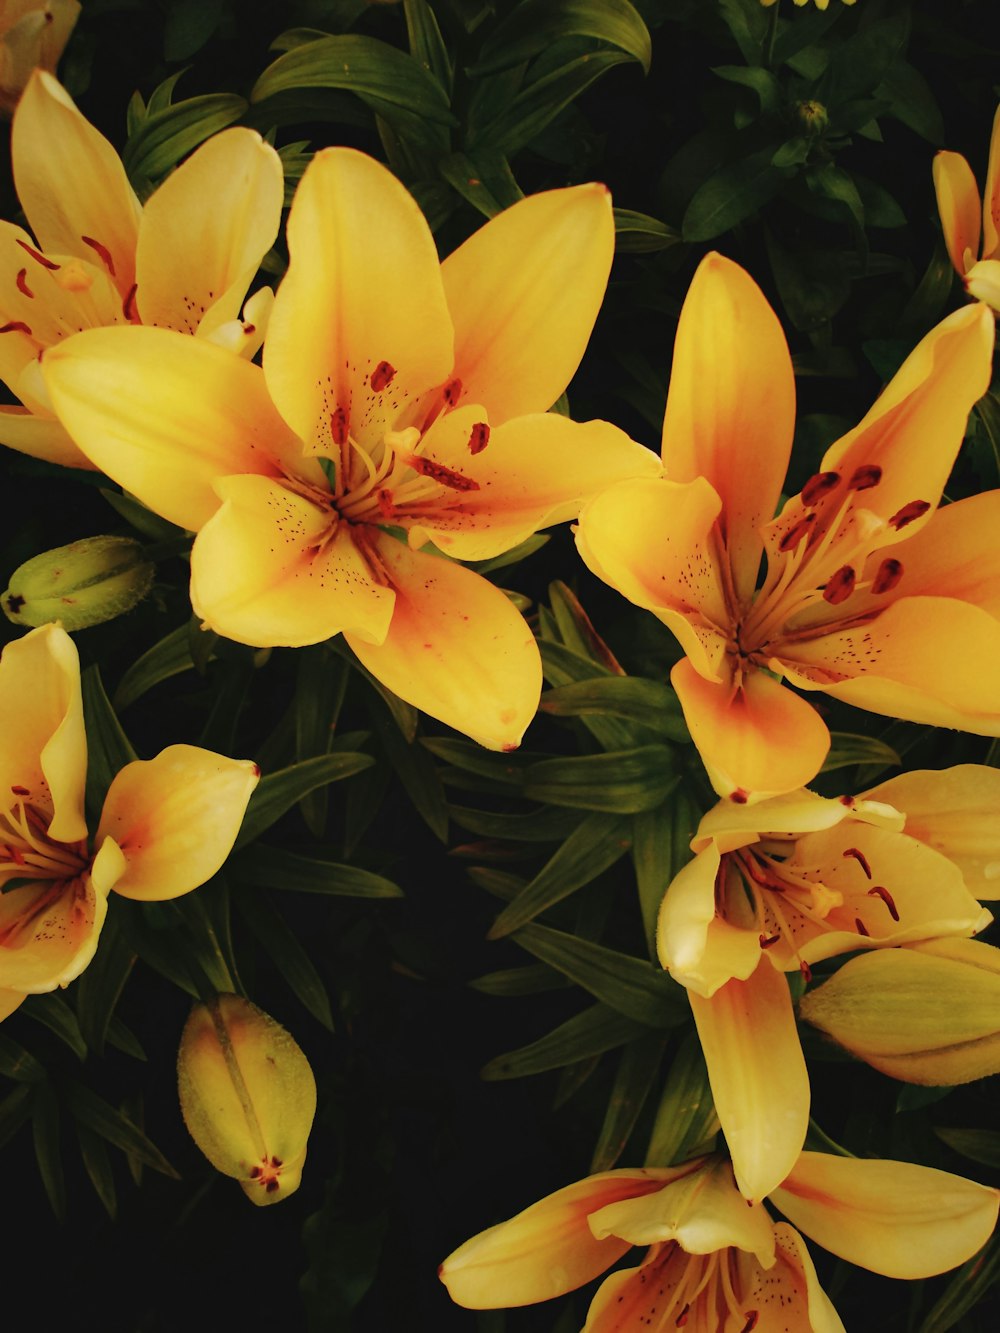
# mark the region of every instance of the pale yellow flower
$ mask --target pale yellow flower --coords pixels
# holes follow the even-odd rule
[[[936,154],[933,165],[933,177],[942,227],[949,256],[971,297],[987,302],[995,310],[1000,310],[1000,152],[1000,106],[994,117],[989,153],[985,191],[981,200],[975,177],[967,160],[959,153],[943,150]]]
[[[54,72],[79,15],[80,6],[77,0],[0,0],[0,114],[10,116],[35,67]]]

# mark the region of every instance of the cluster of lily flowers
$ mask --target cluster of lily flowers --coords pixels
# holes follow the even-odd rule
[[[614,1270],[590,1305],[587,1333],[682,1327],[704,1330],[842,1329],[797,1229],[846,1260],[897,1278],[924,1278],[964,1262],[986,1242],[998,1218],[998,1192],[930,1167],[804,1152],[811,1095],[787,978],[844,952],[857,955],[802,1002],[799,1012],[878,1068],[911,1082],[961,1082],[998,1069],[976,983],[1000,974],[997,949],[977,941],[1000,877],[1000,771],[975,765],[902,774],[869,791],[829,800],[808,790],[831,746],[827,727],[806,696],[818,691],[881,715],[1000,736],[1000,492],[939,506],[972,407],[991,383],[994,313],[978,301],[950,314],[918,344],[859,425],[834,444],[800,492],[780,503],[792,443],[795,391],[790,355],[777,318],[749,273],[716,253],[701,261],[680,316],[659,456],[605,421],[577,423],[550,411],[578,366],[605,292],[615,244],[606,189],[591,184],[528,197],[491,220],[442,263],[420,208],[386,168],[353,149],[321,150],[303,175],[286,224],[290,267],[277,289],[248,292],[280,228],[283,184],[279,155],[252,130],[231,128],[207,141],[140,206],[116,154],[50,75],[34,73],[13,119],[11,161],[30,232],[0,222],[0,375],[21,405],[0,408],[0,442],[53,463],[101,471],[162,518],[192,532],[190,602],[206,628],[253,647],[313,645],[341,633],[363,666],[396,695],[492,749],[514,749],[538,707],[541,657],[528,625],[505,593],[461,562],[495,558],[550,524],[575,520],[578,550],[591,571],[673,630],[685,654],[670,676],[719,803],[701,819],[689,861],[666,891],[658,925],[659,960],[688,993],[728,1154],[605,1172],[569,1186],[460,1246],[440,1270],[454,1300],[474,1309],[532,1303],[570,1291],[615,1266],[632,1245],[649,1247],[637,1267]],[[86,751],[77,652],[65,629],[47,624],[7,647],[0,663],[0,1013],[77,977],[94,955],[110,891],[153,901],[193,891],[225,862],[258,776],[256,765],[180,744],[118,773],[92,836],[83,815]],[[949,250],[974,295],[992,280],[996,150],[987,189],[986,258],[978,259],[967,172],[946,154],[936,169]],[[891,1003],[901,984],[925,996],[918,1024]]]

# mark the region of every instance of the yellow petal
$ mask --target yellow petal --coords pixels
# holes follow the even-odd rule
[[[991,490],[939,508],[927,524],[893,552],[902,566],[902,573],[894,592],[897,598],[918,595],[954,598],[972,603],[1000,620],[1000,552],[996,538],[1000,517],[1000,490]],[[884,553],[876,551],[864,577],[873,577]],[[878,606],[879,598],[872,597],[871,606]]]
[[[0,661],[0,709],[4,718],[0,734],[0,799],[6,808],[12,788],[21,790],[25,800],[51,816],[48,833],[54,840],[70,843],[87,836],[83,805],[87,758],[78,655],[74,643],[60,626],[50,623],[5,646]]]
[[[358,658],[381,683],[403,699],[490,749],[515,749],[537,708],[542,679],[538,648],[525,621],[504,593],[479,575],[445,559],[414,551],[387,536],[378,541],[378,552],[397,596],[386,641],[378,645],[362,641],[355,632],[345,635]]]
[[[929,506],[924,515],[898,529],[891,525],[886,529],[886,540],[904,540],[920,529],[938,503],[965,432],[969,411],[990,385],[995,320],[987,306],[975,304],[952,313],[928,333],[909,356],[860,423],[828,449],[821,466],[823,472],[834,471],[849,479],[860,469],[880,468],[879,482],[858,492],[858,504],[887,523],[916,500]]]
[[[781,1187],[772,1191],[771,1199],[797,1228],[842,1259],[886,1276],[911,1280],[939,1274],[969,1259],[989,1238],[997,1219],[1000,1193],[950,1173],[908,1163],[845,1158],[810,1152],[803,1153]]]
[[[63,88],[51,75],[38,70],[30,79],[13,120],[11,143],[12,163],[17,192],[32,231],[44,252],[72,255],[91,261],[107,257],[106,265],[122,297],[128,294],[134,281],[135,252],[141,208],[131,188],[118,155],[107,140],[85,120]]]
[[[64,466],[82,469],[93,470],[95,465],[78,449],[63,426],[53,418],[36,415],[23,407],[0,405],[0,443],[25,454]]]
[[[738,1188],[750,1200],[760,1200],[785,1178],[802,1149],[808,1125],[810,1100],[809,1080],[796,1029],[791,1000],[784,974],[777,973],[765,956],[748,981],[732,980],[710,999],[688,992],[709,1074],[714,1103],[730,1150]]]
[[[0,1022],[17,1009],[27,996],[26,992],[3,988],[0,988]]]
[[[701,852],[674,877],[661,903],[657,926],[657,949],[660,962],[678,982],[708,999],[731,979],[746,980],[756,970],[761,954],[758,932],[731,925],[716,914],[716,879],[720,866],[719,851],[711,846]]]
[[[603,185],[591,184],[546,192],[521,200],[489,221],[443,262],[442,276],[455,330],[455,373],[470,401],[483,404],[496,425],[526,413],[545,412],[560,396],[578,367],[604,296],[614,251],[614,227],[610,196]]]
[[[982,254],[984,259],[994,258],[998,249],[998,222],[1000,222],[1000,108],[999,106],[993,121],[989,152],[987,173],[983,199],[983,241]]]
[[[290,264],[275,300],[265,351],[266,380],[278,409],[314,453],[331,451],[331,416],[341,410],[352,438],[372,448],[413,401],[446,379],[452,367],[453,339],[434,242],[421,210],[399,181],[382,164],[350,148],[329,148],[316,154],[299,184],[287,223]]]
[[[854,812],[854,808],[837,799],[828,799],[804,788],[751,804],[741,804],[722,800],[702,817],[691,846],[695,852],[713,844],[721,852],[730,851],[757,841],[762,834],[790,835],[817,831],[835,826]],[[903,821],[901,815],[896,822],[901,829]]]
[[[817,712],[804,700],[761,671],[754,671],[745,676],[739,689],[705,680],[687,660],[677,663],[671,673],[671,681],[679,697],[691,735],[716,792],[743,805],[802,787],[818,773],[829,748],[829,731]]]
[[[865,793],[867,798],[890,803],[905,813],[905,833],[940,852],[959,868],[969,890],[976,898],[990,900],[1000,897],[1000,770],[983,765],[965,764],[938,771],[922,770],[902,774]]]
[[[237,476],[221,479],[215,487],[224,504],[199,533],[191,556],[191,598],[194,609],[208,627],[229,638],[257,646],[301,646],[316,643],[346,629],[380,643],[386,637],[395,599],[392,590],[379,581],[347,522],[332,528],[331,509],[264,476]]]
[[[630,1243],[613,1237],[597,1240],[586,1223],[589,1214],[613,1201],[658,1190],[674,1173],[658,1169],[625,1169],[597,1174],[553,1193],[507,1221],[483,1231],[460,1246],[442,1264],[438,1273],[456,1304],[473,1309],[516,1307],[547,1300],[579,1287],[611,1266],[630,1248]]]
[[[236,127],[211,137],[159,186],[146,204],[139,231],[136,259],[136,304],[144,322],[170,327],[183,332],[208,334],[238,316],[246,291],[279,228],[283,194],[283,177],[280,159],[274,149],[252,130]]]
[[[523,416],[491,429],[484,410],[471,404],[440,418],[421,441],[420,456],[437,462],[475,482],[478,489],[461,492],[460,503],[440,511],[411,531],[411,544],[419,547],[430,539],[446,553],[460,560],[485,560],[512,548],[541,528],[576,517],[583,502],[618,481],[637,475],[656,476],[661,470],[658,458],[610,424],[599,420],[581,424],[551,413]],[[473,455],[469,443],[480,423],[487,424],[488,444]]]
[[[1000,735],[1000,621],[976,607],[950,598],[912,596],[890,604],[877,620],[783,648],[780,666],[787,676],[803,689],[820,689],[859,708],[920,723],[958,728],[984,735]]]
[[[785,1223],[775,1223],[774,1230],[777,1247],[777,1265],[769,1270],[755,1269],[753,1285],[746,1296],[746,1305],[760,1311],[760,1320],[754,1327],[756,1333],[786,1333],[788,1326],[785,1311],[801,1309],[802,1333],[845,1333],[844,1326],[831,1302],[819,1284],[814,1265],[807,1248],[798,1233]]]
[[[576,544],[583,560],[594,573],[639,606],[652,611],[673,631],[699,673],[715,681],[723,678],[728,619],[712,531],[720,512],[720,497],[706,480],[700,479],[681,485],[666,479],[639,479],[621,482],[587,502],[581,511]]]
[[[220,506],[213,484],[217,478],[245,472],[273,477],[289,472],[309,478],[301,456],[301,446],[271,405],[259,368],[213,345],[165,329],[126,327],[87,331],[45,354],[44,371],[56,412],[82,450],[101,469],[158,514],[183,527],[197,531]]]
[[[762,543],[759,528],[774,515],[788,464],[794,427],[795,389],[790,356],[780,323],[755,282],[741,267],[713,252],[700,263],[684,303],[677,332],[663,432],[662,454],[668,477],[680,483],[704,477],[721,498],[720,529],[727,548],[736,590],[741,597],[749,597],[755,586]],[[747,475],[748,459],[752,459],[752,479]]]
[[[983,259],[971,266],[965,276],[965,287],[968,294],[975,300],[985,302],[995,313],[1000,307],[1000,259]]]
[[[933,179],[946,247],[954,268],[961,276],[979,254],[981,224],[980,219],[981,202],[975,177],[967,160],[960,154],[949,151],[938,151],[933,162]]]
[[[232,848],[251,794],[259,779],[259,769],[251,761],[236,761],[191,745],[171,745],[151,761],[133,761],[116,775],[107,794],[95,842],[99,847],[105,837],[112,837],[124,855],[126,866],[113,888],[128,898],[150,901],[173,898],[197,888],[218,871]]]

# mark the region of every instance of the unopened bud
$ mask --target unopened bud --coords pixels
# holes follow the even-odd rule
[[[15,624],[36,627],[58,620],[67,631],[76,631],[108,621],[132,609],[150,591],[156,567],[145,558],[143,547],[131,537],[98,536],[83,539],[36,556],[22,564],[11,577],[9,586],[0,599],[5,615]]]
[[[895,949],[881,950],[853,958],[822,986],[806,995],[800,1003],[800,1015],[856,1056],[891,1077],[906,1082],[934,1086],[961,1084],[1000,1072],[1000,948],[965,938],[943,938]]]
[[[178,1058],[178,1083],[181,1108],[188,1129],[201,1151],[219,1172],[237,1179],[252,1202],[263,1206],[280,1200],[299,1188],[307,1143],[316,1107],[316,1084],[307,1059],[290,1034],[257,1006],[233,994],[220,994],[207,1004],[195,1005],[183,1031]]]
[[[797,102],[795,110],[797,119],[802,132],[810,137],[818,137],[826,130],[828,123],[828,110],[822,102],[810,99]]]

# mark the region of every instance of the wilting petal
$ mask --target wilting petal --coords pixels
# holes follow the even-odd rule
[[[754,1325],[754,1333],[788,1333],[788,1313],[801,1311],[803,1333],[845,1333],[844,1326],[828,1297],[819,1284],[814,1265],[805,1244],[793,1227],[777,1222],[773,1228],[777,1245],[777,1264],[767,1271],[755,1266],[746,1295],[746,1304],[759,1312],[759,1322]]]
[[[890,1277],[913,1280],[944,1272],[971,1257],[988,1239],[998,1218],[999,1192],[943,1171],[902,1162],[846,1158],[805,1151],[781,1186],[771,1192],[772,1200],[794,1225],[829,1251],[852,1263]]]
[[[631,1246],[615,1237],[599,1240],[592,1235],[586,1219],[590,1213],[616,1200],[657,1190],[677,1173],[669,1170],[642,1169],[609,1171],[589,1177],[552,1194],[507,1221],[483,1231],[452,1252],[438,1271],[454,1302],[467,1308],[480,1309],[522,1306],[549,1299],[579,1287],[613,1265]]]
[[[985,765],[965,764],[938,771],[922,770],[902,774],[865,793],[867,798],[891,803],[904,812],[906,834],[939,851],[959,868],[970,892],[978,899],[1000,899],[1000,770]]]
[[[738,595],[748,597],[755,586],[762,543],[758,528],[773,517],[788,465],[794,428],[795,390],[790,356],[780,323],[755,282],[741,267],[713,252],[700,263],[686,297],[677,332],[663,432],[662,456],[669,478],[680,483],[704,477],[722,499],[720,526],[729,554]],[[752,479],[747,469],[752,458]]]
[[[144,322],[170,327],[183,332],[209,334],[227,321],[236,319],[248,287],[278,231],[283,197],[283,177],[280,159],[274,149],[252,130],[236,127],[211,137],[162,183],[145,205],[139,232],[136,258],[137,306]]]
[[[780,667],[788,677],[803,689],[820,689],[859,708],[920,723],[957,728],[983,735],[1000,735],[1000,621],[976,607],[950,598],[914,596],[891,604],[878,618],[866,624],[783,647]]]
[[[249,800],[259,778],[259,770],[253,762],[233,760],[190,745],[172,745],[150,761],[132,761],[115,776],[107,795],[94,845],[101,846],[104,837],[112,837],[124,855],[126,866],[113,888],[126,897],[148,901],[174,898],[197,888],[215,874],[231,851]]]
[[[455,373],[470,401],[484,404],[491,420],[498,424],[526,413],[546,412],[563,392],[579,365],[605,293],[614,251],[614,227],[610,196],[602,184],[592,184],[546,192],[521,200],[489,221],[443,262],[441,273],[455,329]]]
[[[316,465],[301,458],[301,446],[270,403],[260,369],[210,344],[166,329],[125,327],[90,330],[45,354],[45,376],[57,413],[79,446],[96,465],[155,512],[187,529],[198,530],[220,506],[213,484],[218,478],[246,472],[274,478],[290,471],[299,476],[324,478]]]
[[[537,708],[542,679],[538,648],[525,621],[504,593],[479,575],[445,559],[412,550],[390,537],[381,537],[377,549],[396,595],[390,628],[384,642],[376,646],[353,633],[346,635],[353,650],[372,674],[398,696],[491,749],[515,749]]]
[[[953,267],[962,276],[979,255],[981,224],[981,203],[978,186],[973,171],[963,155],[951,151],[939,151],[933,161],[933,179],[945,242]]]
[[[717,848],[708,847],[682,868],[672,881],[661,903],[657,926],[657,948],[660,962],[678,982],[708,999],[733,977],[745,981],[757,968],[761,952],[757,931],[732,925],[716,914],[716,879],[721,864]]]
[[[964,282],[967,293],[975,300],[983,301],[995,311],[1000,308],[1000,259],[984,259],[972,265],[966,273]]]
[[[313,452],[331,451],[331,416],[340,412],[353,438],[371,449],[414,400],[447,378],[452,366],[453,338],[435,245],[424,217],[411,195],[383,165],[351,148],[330,148],[317,153],[300,181],[288,220],[289,269],[277,293],[265,350],[266,383],[280,412]]]
[[[924,337],[894,376],[859,425],[830,447],[823,459],[821,471],[836,471],[849,481],[859,468],[881,468],[879,481],[858,492],[857,504],[889,524],[885,538],[907,538],[922,526],[939,500],[964,434],[970,409],[988,388],[991,376],[995,321],[992,312],[984,305],[973,305],[952,313]],[[920,516],[898,529],[891,524],[893,517],[914,501],[924,502],[929,508]]]
[[[28,455],[68,467],[93,470],[95,465],[78,449],[63,426],[53,418],[38,416],[22,407],[0,405],[0,443]]]
[[[265,476],[237,476],[221,479],[215,487],[224,504],[199,533],[191,555],[191,600],[196,612],[210,628],[227,637],[257,646],[301,646],[318,643],[346,629],[379,643],[385,638],[392,614],[393,592],[377,581],[348,524],[339,522],[334,530],[331,510]]]
[[[739,689],[705,680],[686,659],[674,666],[670,678],[681,702],[686,722],[715,790],[722,796],[735,797],[739,803],[749,803],[804,786],[819,772],[830,745],[828,728],[813,707],[769,676],[758,670],[745,676]]]
[[[577,532],[577,547],[584,561],[593,572],[639,606],[652,611],[673,631],[700,674],[717,681],[726,674],[724,656],[729,618],[722,589],[713,532],[721,504],[718,494],[703,478],[681,485],[668,480],[643,478],[623,482],[596,496],[583,507]]]
[[[688,992],[709,1074],[713,1099],[732,1157],[737,1183],[745,1197],[758,1201],[784,1179],[801,1150],[808,1125],[810,1099],[809,1080],[796,1029],[787,980],[764,957],[748,981],[732,980],[710,999]]]
[[[991,259],[996,253],[999,245],[997,223],[1000,212],[1000,107],[994,115],[988,159],[988,165],[983,200],[983,239],[982,254],[984,259]]]
[[[460,560],[488,559],[512,548],[541,528],[576,517],[583,501],[629,476],[658,475],[661,469],[658,457],[603,420],[580,424],[551,413],[523,416],[491,430],[478,406],[467,406],[440,418],[421,441],[420,454],[475,482],[478,489],[463,492],[460,500],[411,530],[411,544],[418,546],[431,539],[446,553]],[[473,455],[469,444],[480,424],[487,425],[488,444]]]
[[[38,71],[31,77],[13,119],[11,145],[13,170],[18,196],[34,235],[44,251],[59,255],[73,255],[93,262],[98,256],[106,265],[123,297],[134,283],[134,260],[141,207],[129,184],[122,163],[110,143],[82,116],[67,93],[51,75]]]
[[[48,833],[57,841],[72,842],[87,836],[83,805],[87,765],[87,745],[84,727],[78,653],[71,639],[61,627],[50,623],[5,646],[0,661],[0,709],[4,718],[0,733],[0,799],[6,807],[12,790],[45,813],[52,812]]]

